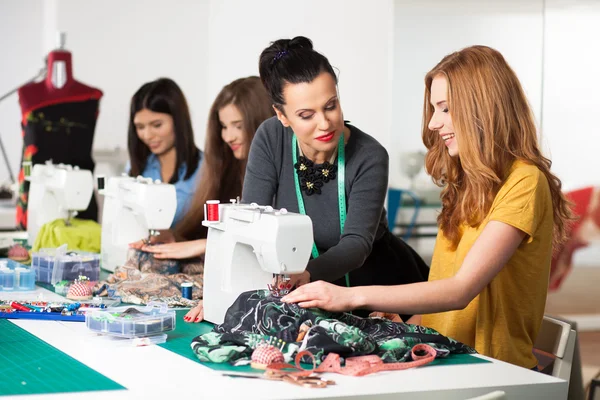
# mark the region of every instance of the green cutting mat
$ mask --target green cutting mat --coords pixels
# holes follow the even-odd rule
[[[188,311],[186,310],[176,310],[177,319],[175,331],[168,332],[168,337],[167,342],[158,345],[177,354],[194,361],[200,363],[200,362],[191,348],[192,339],[199,335],[210,332],[213,328],[213,324],[207,322],[193,323],[184,322],[183,318]],[[248,365],[235,367],[228,363],[203,363],[201,364],[215,370],[243,372],[264,372],[264,371],[252,368]]]
[[[213,327],[211,323],[203,322],[197,324],[184,322],[183,318],[187,310],[176,311],[177,316],[176,329],[168,333],[168,338],[167,342],[158,345],[164,348],[196,362],[200,362],[195,355],[191,348],[191,342],[194,337],[211,331]],[[444,365],[476,364],[483,363],[489,363],[490,361],[467,354],[458,354],[443,358],[438,358],[427,366]],[[227,363],[201,363],[204,365],[215,370],[243,372],[265,372],[260,370],[251,368],[249,365],[235,367]],[[307,368],[311,366],[307,365]]]
[[[38,394],[127,389],[76,360],[9,321],[4,319],[0,319],[0,395]]]

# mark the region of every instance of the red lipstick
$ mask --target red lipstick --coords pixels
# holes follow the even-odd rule
[[[335,134],[335,131],[332,131],[324,135],[318,137],[315,139],[324,142],[328,142],[332,140]]]

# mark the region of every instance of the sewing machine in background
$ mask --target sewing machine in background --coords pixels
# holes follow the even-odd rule
[[[231,204],[219,205],[217,221],[203,220],[203,225],[208,227],[208,232],[204,268],[204,318],[208,321],[218,324],[223,322],[227,309],[231,306],[240,294],[246,291],[264,288],[275,279],[279,282],[284,281],[281,276],[302,273],[308,263],[313,243],[313,232],[311,218],[305,215],[288,212],[284,209],[279,210],[254,204],[244,206],[232,200]]]
[[[105,196],[103,207],[102,220],[101,253],[102,257],[102,268],[113,272],[117,266],[121,266],[125,263],[130,243],[159,234],[159,230],[169,229],[175,215],[177,204],[175,186],[143,177],[134,178],[126,176],[111,177],[106,180],[104,176],[98,176],[98,185],[99,193]]]
[[[64,218],[68,226],[70,219],[77,215],[78,211],[86,210],[90,202],[94,189],[92,172],[88,170],[82,170],[75,166],[61,164],[55,165],[49,160],[44,164],[35,164],[31,169],[31,162],[23,162],[25,178],[30,184],[28,202],[27,230],[28,234],[28,245],[33,246],[38,233],[42,225],[60,218]]]

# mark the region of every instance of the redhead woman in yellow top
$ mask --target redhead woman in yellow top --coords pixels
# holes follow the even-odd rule
[[[427,326],[475,348],[479,353],[527,368],[534,368],[538,363],[532,352],[544,313],[552,251],[552,246],[564,241],[566,225],[571,218],[569,205],[561,193],[561,181],[549,171],[551,163],[540,151],[533,115],[519,80],[500,53],[488,47],[475,46],[447,55],[425,78],[423,142],[427,148],[426,170],[442,188],[442,211],[438,218],[439,228],[428,282],[396,286],[342,287],[322,282],[314,282],[300,287],[282,300],[305,306],[337,311],[365,308],[379,311],[417,315],[407,322]]]

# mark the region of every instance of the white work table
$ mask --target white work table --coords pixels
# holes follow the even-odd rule
[[[328,378],[336,381],[337,385],[321,389],[302,388],[286,383],[255,379],[224,377],[218,372],[158,346],[136,347],[119,346],[90,333],[82,322],[70,322],[26,320],[11,320],[15,324],[123,386],[128,390],[99,391],[45,395],[11,396],[0,396],[0,400],[9,399],[84,399],[88,400],[153,399],[185,398],[236,399],[309,399],[315,398],[389,399],[408,398],[412,400],[429,399],[464,399],[498,390],[506,391],[509,399],[567,399],[568,382],[492,359],[492,363],[422,367],[408,370],[384,372],[362,377],[349,377],[336,374],[326,374]]]

